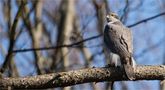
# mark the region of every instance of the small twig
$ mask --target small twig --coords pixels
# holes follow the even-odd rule
[[[37,48],[24,49],[20,50],[14,50],[11,52],[15,53],[22,52],[33,51],[36,50],[34,51],[45,50],[49,50],[58,48],[67,47],[73,47],[82,43],[83,42],[85,42],[91,40],[95,38],[97,38],[103,35],[101,34],[99,35],[97,35],[83,40],[75,43],[63,45],[51,47]]]
[[[160,16],[165,15],[165,12],[163,12],[161,13],[156,15],[142,20],[130,25],[127,26],[129,27],[133,27],[137,25],[148,21],[156,18]]]
[[[120,19],[122,21],[126,21],[124,20],[123,20],[126,16],[128,9],[129,5],[129,1],[127,0],[125,0],[126,4],[123,11],[123,14]]]

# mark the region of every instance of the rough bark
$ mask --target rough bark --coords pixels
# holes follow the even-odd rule
[[[30,89],[31,88],[48,88],[63,87],[68,86],[85,83],[94,82],[99,82],[115,80],[116,81],[121,81],[128,80],[123,73],[122,69],[120,68],[116,68],[110,67],[112,68],[90,68],[78,70],[72,71],[55,73],[42,75],[28,77],[16,78],[4,78],[0,79],[0,88],[2,89],[11,86],[11,88],[18,88],[16,89],[26,88]],[[165,78],[165,66],[163,65],[159,65],[161,66],[137,66],[135,73],[135,80],[161,80]]]

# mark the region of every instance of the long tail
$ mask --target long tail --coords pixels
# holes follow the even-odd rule
[[[125,72],[127,77],[128,77],[129,80],[134,80],[135,78],[135,73],[134,73],[136,65],[135,61],[132,57],[130,61],[129,59],[130,63],[124,63],[124,66],[123,64]]]

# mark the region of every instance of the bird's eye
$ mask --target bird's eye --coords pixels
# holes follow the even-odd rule
[[[115,17],[117,16],[113,14],[110,16]]]

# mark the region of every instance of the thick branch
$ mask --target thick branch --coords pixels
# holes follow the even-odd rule
[[[11,86],[13,88],[46,88],[63,87],[68,86],[85,83],[94,82],[99,82],[115,80],[116,81],[127,80],[127,79],[122,72],[123,72],[122,69],[118,68],[87,68],[89,69],[84,69],[72,71],[55,73],[51,74],[41,75],[29,77],[19,78],[6,78],[0,79],[0,88],[6,88],[9,86]],[[165,66],[161,65],[159,66],[137,66],[135,73],[135,80],[161,80],[165,78]]]

